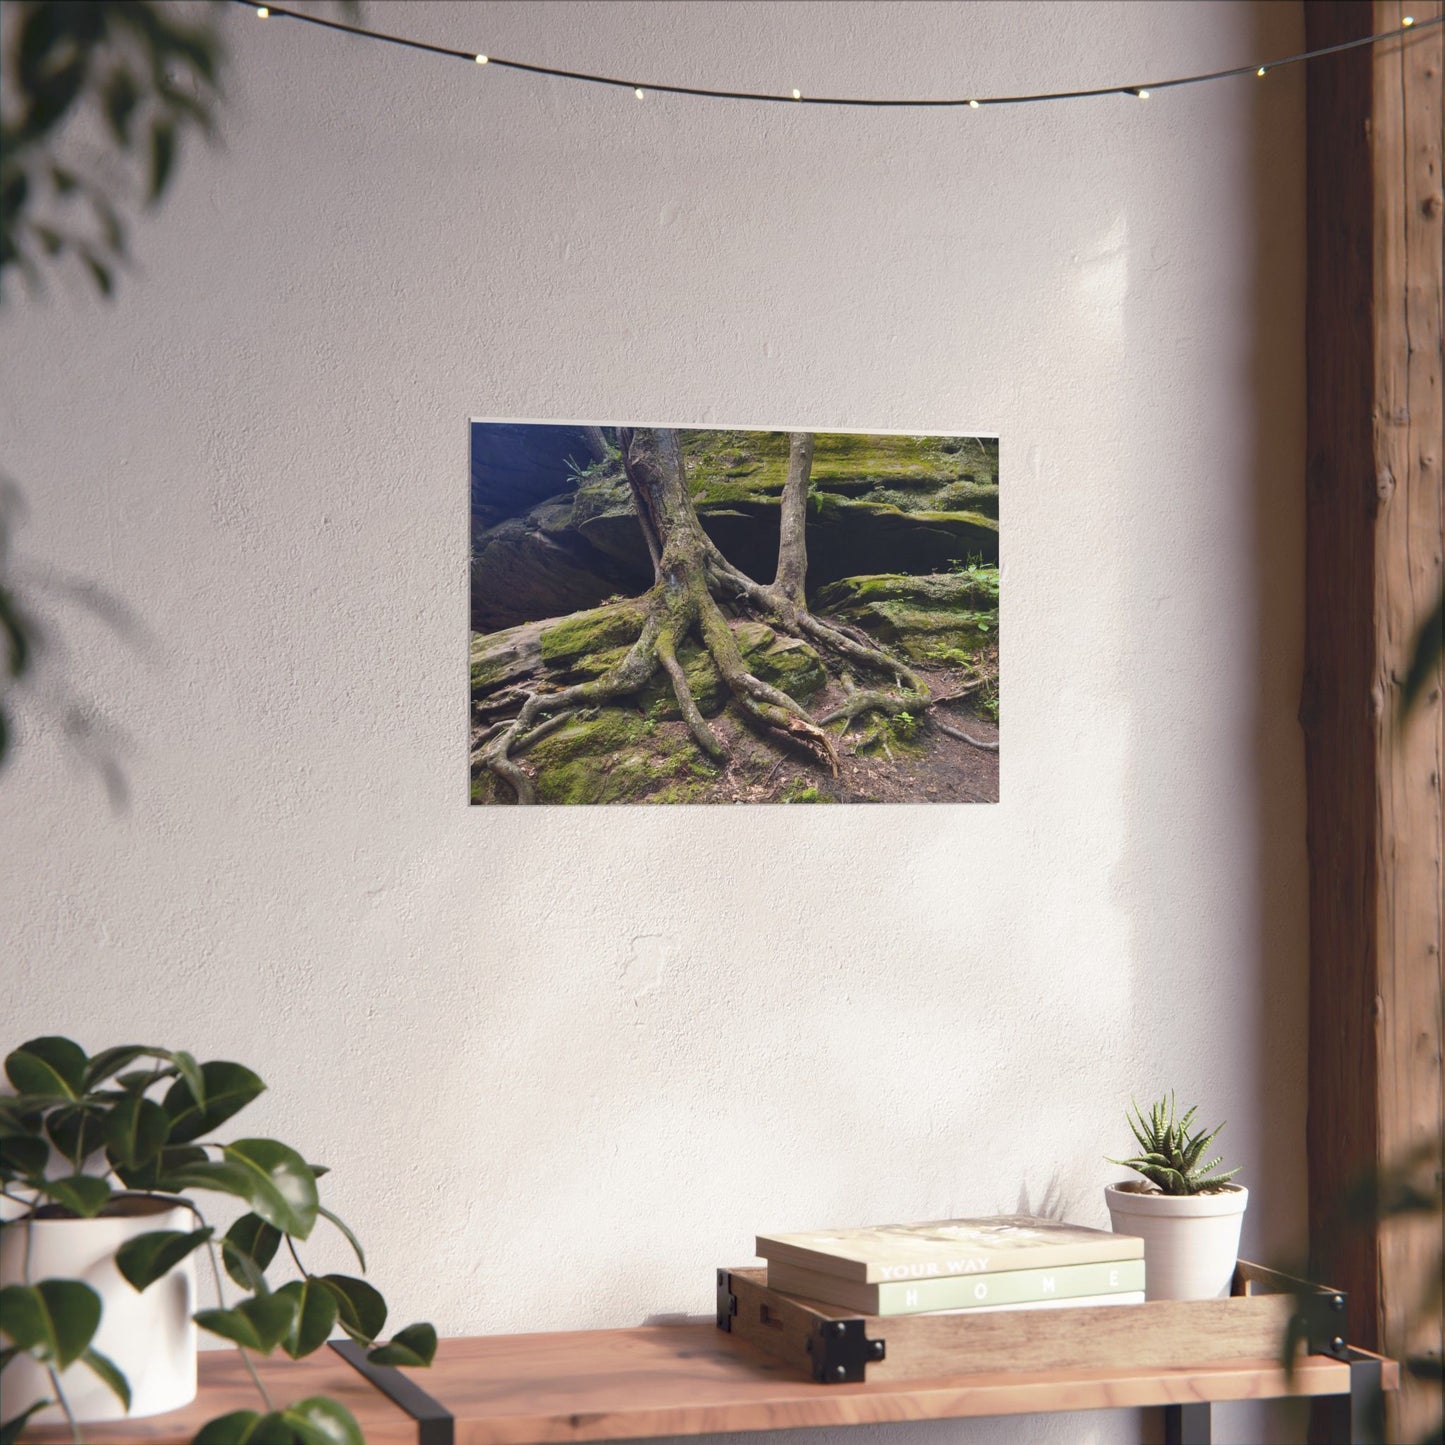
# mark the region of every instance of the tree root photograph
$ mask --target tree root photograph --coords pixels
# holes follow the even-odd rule
[[[999,794],[998,439],[974,436],[659,428],[476,421],[471,426],[470,800],[475,804],[997,802]]]

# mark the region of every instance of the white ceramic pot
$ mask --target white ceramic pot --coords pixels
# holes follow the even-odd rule
[[[1114,1232],[1142,1237],[1145,1243],[1145,1287],[1147,1300],[1186,1300],[1228,1297],[1237,1259],[1243,1217],[1249,1194],[1243,1186],[1230,1185],[1221,1191],[1185,1196],[1162,1195],[1143,1182],[1129,1181],[1106,1187],[1106,1199]]]
[[[136,1195],[118,1197],[105,1215],[91,1219],[59,1218],[9,1222],[0,1233],[0,1285],[25,1283],[28,1234],[28,1279],[62,1278],[83,1280],[102,1297],[102,1319],[91,1347],[110,1358],[128,1379],[132,1397],[130,1412],[89,1368],[78,1361],[61,1374],[61,1383],[76,1418],[82,1422],[142,1417],[168,1411],[189,1403],[197,1393],[197,1330],[192,1320],[196,1290],[193,1254],[143,1292],[136,1292],[115,1267],[114,1253],[127,1240],[155,1230],[191,1231],[197,1227],[192,1211],[164,1197]],[[19,1414],[37,1399],[54,1397],[45,1369],[28,1357],[18,1357],[4,1370],[5,1417]],[[32,1418],[36,1424],[64,1421],[59,1408],[51,1405]]]

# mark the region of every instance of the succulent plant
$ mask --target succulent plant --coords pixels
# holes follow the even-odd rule
[[[1181,1119],[1177,1117],[1173,1093],[1153,1105],[1147,1118],[1134,1100],[1132,1116],[1126,1116],[1141,1152],[1133,1157],[1108,1161],[1135,1170],[1164,1195],[1181,1196],[1215,1192],[1228,1187],[1238,1168],[1221,1174],[1215,1172],[1223,1161],[1219,1154],[1205,1161],[1204,1154],[1225,1125],[1220,1125],[1208,1133],[1191,1128],[1198,1106],[1191,1107]]]

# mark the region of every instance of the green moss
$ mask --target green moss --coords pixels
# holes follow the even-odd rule
[[[789,783],[780,796],[780,802],[787,804],[829,804],[834,803],[838,800],[831,796],[816,785],[806,784],[802,779],[795,779]]]
[[[627,708],[602,708],[594,717],[573,720],[530,750],[524,760],[534,772],[539,800],[548,803],[688,802],[701,800],[718,775],[681,725],[662,725]]]
[[[541,656],[547,667],[556,670],[565,670],[583,658],[607,649],[630,646],[637,638],[643,625],[644,609],[637,601],[627,601],[572,614],[540,633]]]
[[[765,624],[747,621],[734,624],[732,629],[745,665],[756,676],[804,704],[826,686],[827,676],[819,656],[808,643],[777,634]],[[679,647],[678,655],[697,705],[705,717],[717,716],[728,702],[728,692],[709,654],[691,634]],[[659,672],[638,699],[643,709],[666,720],[677,720],[681,716],[668,678]]]
[[[931,493],[964,484],[985,489],[969,494],[984,497],[997,483],[997,443],[988,440],[816,432],[811,477],[815,496],[819,492],[855,492],[881,486],[897,490],[900,494]],[[790,443],[787,432],[697,431],[682,433],[682,450],[693,493],[701,505],[777,497],[786,480]]]
[[[970,664],[981,650],[997,640],[997,568],[972,566],[961,572],[919,576],[873,574],[850,578],[822,589],[816,600],[817,611],[854,623],[881,640],[897,647],[913,662],[961,667]]]

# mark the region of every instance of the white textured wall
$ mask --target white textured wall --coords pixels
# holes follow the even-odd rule
[[[123,813],[57,735],[55,684],[30,695],[18,756],[0,782],[0,916],[8,1045],[40,1031],[69,1031],[91,1047],[140,1037],[252,1063],[272,1086],[248,1118],[334,1167],[327,1193],[367,1242],[398,1321],[426,1316],[451,1333],[623,1324],[710,1307],[713,1266],[747,1259],[756,1228],[1008,1210],[1051,1197],[1096,1224],[1127,1097],[1172,1085],[1217,1117],[1254,1193],[1245,1244],[1265,1254],[1302,1239],[1305,890],[1301,758],[1294,718],[1301,636],[1303,77],[1295,72],[1134,99],[971,113],[758,108],[608,92],[370,47],[235,11],[223,147],[187,153],[173,198],[135,236],[140,265],[112,307],[65,286],[0,316],[3,461],[31,503],[20,547],[32,578],[63,570],[107,588],[143,621],[151,643],[129,643],[50,594],[71,686],[129,738]],[[468,415],[997,431],[1002,439],[1004,746],[998,807],[469,810],[464,776]],[[1157,78],[1300,49],[1299,9],[1289,4],[1095,4],[401,4],[367,7],[373,20],[426,39],[650,78],[819,92],[998,92]],[[1127,1415],[1000,1426],[918,1425],[877,1430],[877,1442],[1127,1440],[1140,1424]]]

